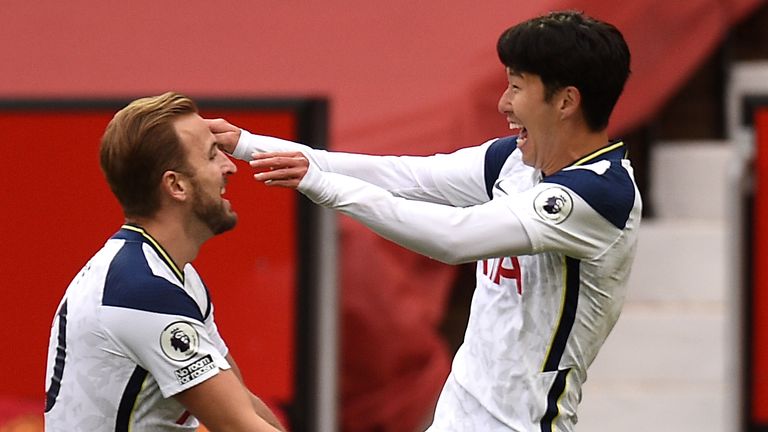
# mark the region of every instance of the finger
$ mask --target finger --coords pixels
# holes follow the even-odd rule
[[[307,167],[308,163],[305,159],[297,157],[285,156],[275,156],[275,152],[271,154],[265,154],[258,158],[249,162],[252,168],[258,170],[271,170],[296,167]]]
[[[227,132],[214,132],[214,136],[217,144],[222,150],[232,155],[236,147],[239,140],[239,135],[235,132],[229,131]]]
[[[279,187],[295,189],[298,188],[299,180],[270,180],[263,183],[267,186],[274,187]]]
[[[283,151],[281,152],[257,152],[253,153],[252,158],[255,159],[266,159],[276,157],[301,158],[305,158],[304,157],[303,153],[294,151]]]
[[[231,124],[227,121],[221,118],[217,118],[215,119],[204,119],[208,126],[210,130],[214,133],[233,132],[238,128]]]
[[[261,182],[289,180],[301,180],[301,179],[306,171],[300,168],[283,168],[274,170],[259,172],[254,174],[254,179]]]

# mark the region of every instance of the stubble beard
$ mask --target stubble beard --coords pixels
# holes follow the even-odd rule
[[[215,236],[230,230],[236,226],[238,218],[236,213],[227,209],[224,201],[206,194],[196,180],[192,181],[194,193],[193,206],[193,211],[196,217],[208,227]]]

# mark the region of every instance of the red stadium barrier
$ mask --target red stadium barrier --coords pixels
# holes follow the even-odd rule
[[[757,425],[768,425],[768,220],[766,216],[768,212],[768,108],[763,108],[756,111],[755,120],[756,151],[754,168],[755,184],[752,217],[752,237],[750,241],[752,248],[751,262],[752,276],[751,294],[752,298],[751,349],[752,353],[751,364],[751,423]]]

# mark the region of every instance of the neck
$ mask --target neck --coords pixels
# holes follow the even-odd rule
[[[557,144],[552,148],[556,152],[550,163],[542,167],[542,173],[545,175],[550,175],[555,173],[572,164],[582,158],[606,146],[608,142],[608,136],[605,130],[594,132],[584,129],[570,130],[560,136]]]

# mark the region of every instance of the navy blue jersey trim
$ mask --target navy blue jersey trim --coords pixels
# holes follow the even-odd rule
[[[493,186],[497,179],[504,164],[508,158],[516,148],[517,142],[517,136],[509,136],[497,140],[490,145],[486,152],[484,169],[486,189],[489,198],[493,197],[492,191]]]
[[[565,391],[567,381],[567,377],[571,369],[566,369],[562,370],[558,370],[557,374],[547,396],[547,405],[545,413],[540,422],[540,428],[541,432],[553,432],[554,430],[553,426],[554,420],[558,417],[559,413],[558,401]]]
[[[57,346],[54,366],[50,385],[46,393],[46,400],[45,413],[49,412],[53,407],[59,394],[65,365],[66,347],[67,306],[67,300],[64,300],[57,314],[59,319],[58,324]]]
[[[558,184],[568,187],[588,203],[594,210],[619,229],[624,229],[634,206],[635,198],[635,186],[629,174],[619,162],[611,161],[611,165],[606,172],[601,175],[587,168],[574,168],[556,173],[543,179],[543,182]]]
[[[122,239],[146,243],[155,250],[157,254],[165,263],[174,274],[178,278],[180,282],[184,282],[184,272],[179,269],[165,250],[148,232],[138,225],[132,224],[124,224],[121,228],[112,238],[117,239]]]
[[[115,425],[115,432],[130,432],[130,423],[132,414],[144,381],[148,375],[148,371],[138,366],[136,366],[123,392],[118,408]]]
[[[543,182],[563,185],[575,192],[591,206],[594,210],[619,229],[624,229],[635,203],[635,184],[626,168],[622,164],[622,160],[626,155],[626,146],[621,141],[611,143],[607,146],[581,159],[569,168],[543,178]],[[611,164],[604,173],[600,174],[587,167],[579,168],[586,164],[592,164],[601,161],[607,161]]]
[[[203,315],[203,320],[208,319],[211,313],[211,305],[212,303],[210,293],[208,288],[206,284],[200,279],[205,289],[206,299],[207,300],[206,309]]]
[[[580,284],[580,261],[570,257],[565,257],[565,268],[564,299],[559,322],[556,330],[543,367],[543,371],[546,372],[558,370],[559,365],[566,348],[567,341],[570,335],[575,320],[578,303]]]
[[[199,306],[182,288],[161,277],[154,275],[146,260],[142,247],[142,243],[128,240],[117,253],[110,264],[105,281],[102,301],[102,305],[127,308],[157,313],[185,316],[202,322],[203,318]]]

